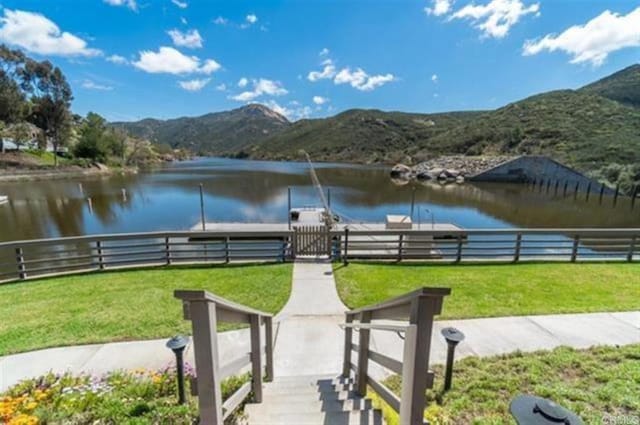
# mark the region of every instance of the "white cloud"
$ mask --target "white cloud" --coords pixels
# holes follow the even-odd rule
[[[180,19],[182,24],[184,25],[188,25],[188,22],[186,18],[182,17]]]
[[[197,29],[190,30],[183,32],[177,29],[174,29],[167,32],[176,46],[191,48],[201,48],[203,40]]]
[[[589,62],[595,66],[601,65],[612,52],[625,48],[640,46],[640,7],[626,15],[621,15],[607,10],[583,25],[576,25],[569,28],[558,35],[550,33],[541,39],[525,41],[523,52],[525,56],[537,54],[545,50],[551,52],[559,50],[572,56],[571,63],[580,63]]]
[[[188,7],[188,3],[186,1],[172,0],[171,0],[173,4],[182,9],[184,9]]]
[[[439,16],[447,14],[450,10],[453,2],[450,0],[432,0],[432,7],[425,7],[425,12],[430,15]]]
[[[210,74],[218,70],[221,66],[213,59],[209,59],[203,62],[197,56],[188,56],[171,47],[164,46],[159,48],[158,52],[150,51],[143,51],[139,52],[139,59],[132,64],[137,68],[149,73],[167,73],[176,75],[197,73]]]
[[[395,77],[389,73],[382,75],[368,75],[363,69],[359,68],[354,71],[347,67],[337,73],[334,79],[334,83],[338,85],[341,84],[348,84],[357,89],[363,91],[370,91],[387,83],[395,80]]]
[[[224,25],[228,24],[228,19],[221,16],[218,16],[217,18],[213,20],[213,23],[217,25]]]
[[[199,91],[205,87],[210,81],[210,77],[205,79],[196,79],[185,81],[178,81],[179,86],[185,90],[193,92]]]
[[[115,64],[123,65],[128,63],[128,61],[125,57],[115,54],[107,57],[106,60]]]
[[[313,102],[317,105],[321,105],[326,103],[330,100],[328,98],[320,96],[313,96]]]
[[[326,48],[324,48],[319,52],[319,56],[326,56],[330,53],[329,49],[325,47]]]
[[[33,53],[44,55],[73,56],[84,56],[88,57],[102,55],[101,50],[89,48],[86,41],[68,32],[62,32],[56,24],[41,14],[17,10],[4,9],[4,17],[0,18],[0,41],[12,45],[17,46]]]
[[[258,17],[254,14],[250,14],[246,16],[246,22],[248,22],[250,24],[254,24],[258,21]]]
[[[231,99],[246,102],[252,101],[257,98],[264,95],[279,96],[287,94],[288,92],[279,82],[262,78],[256,80],[252,80],[253,89],[241,93],[230,97]]]
[[[237,85],[242,88],[246,87],[248,83],[248,79],[244,77],[243,77],[238,81]]]
[[[437,74],[433,74],[431,77],[431,81],[435,83],[439,82],[438,81],[438,76]]]
[[[307,118],[311,115],[312,109],[308,106],[297,106],[293,108],[289,108],[285,106],[282,106],[273,100],[266,101],[264,104],[274,111],[284,116],[288,119],[292,121],[296,121],[300,119]]]
[[[93,90],[105,91],[109,91],[113,90],[113,87],[99,84],[94,82],[90,80],[84,80],[82,84],[82,87],[86,89]]]
[[[104,0],[104,3],[106,3],[112,6],[125,6],[132,10],[137,10],[137,5],[136,0]]]
[[[503,38],[507,35],[511,27],[518,23],[521,18],[529,14],[539,15],[540,7],[540,3],[535,3],[527,6],[520,0],[491,0],[488,4],[482,5],[469,4],[450,15],[448,20],[459,19],[467,19],[471,20],[474,26],[482,32],[485,37]]]
[[[222,83],[218,85],[217,85],[215,89],[218,91],[226,91],[227,89],[227,88],[226,84]]]
[[[331,59],[327,59],[322,63],[324,67],[322,71],[312,71],[308,73],[307,79],[312,82],[315,82],[322,79],[329,79],[334,77],[336,73],[336,68]]]

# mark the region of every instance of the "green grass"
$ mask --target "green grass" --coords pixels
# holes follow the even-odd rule
[[[339,266],[334,267],[338,290],[343,301],[351,308],[377,303],[423,286],[448,287],[452,289],[451,295],[445,298],[442,318],[461,318],[540,314],[613,311],[624,311],[640,309],[640,264],[529,264],[507,265],[430,265],[352,263],[345,267]]]
[[[288,264],[222,266],[206,268],[168,268],[89,274],[24,282],[0,286],[0,355],[54,346],[166,337],[190,330],[188,322],[182,319],[181,303],[172,296],[175,289],[205,289],[222,297],[263,311],[275,313],[280,310],[288,298],[291,285],[292,266]]]
[[[493,425],[515,423],[508,411],[511,400],[520,394],[531,394],[550,399],[579,415],[586,424],[617,423],[636,423],[640,418],[640,344],[621,347],[598,347],[587,350],[576,350],[562,346],[550,352],[546,351],[525,354],[519,353],[488,358],[470,357],[455,363],[452,391],[442,394],[444,368],[436,366],[434,370],[436,376],[434,389],[427,391],[427,405],[426,416],[433,425],[458,424]],[[399,376],[393,376],[384,383],[395,392],[400,394],[401,382]],[[617,417],[618,422],[608,421],[608,417]],[[392,416],[388,422],[392,425],[396,419]]]

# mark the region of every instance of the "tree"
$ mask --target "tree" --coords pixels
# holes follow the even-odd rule
[[[70,110],[71,102],[73,98],[71,89],[65,77],[60,69],[54,66],[48,61],[38,62],[27,58],[25,63],[22,84],[22,89],[31,94],[31,101],[33,108],[29,118],[31,122],[42,129],[47,140],[51,140],[54,152],[54,165],[57,166],[58,162],[57,156],[60,146],[63,146],[71,129],[72,116]]]
[[[106,121],[99,115],[90,111],[87,116],[84,123],[81,127],[79,140],[74,150],[74,154],[78,157],[91,159],[95,161],[105,162],[110,153],[110,142],[106,134]]]
[[[22,145],[32,140],[33,138],[33,131],[31,125],[25,122],[20,122],[11,126],[7,131],[8,135],[11,137],[18,148]]]

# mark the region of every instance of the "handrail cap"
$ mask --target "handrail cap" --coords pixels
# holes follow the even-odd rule
[[[194,301],[205,301],[214,303],[222,309],[247,314],[251,314],[266,317],[272,317],[272,314],[250,308],[215,295],[205,290],[174,290],[174,297],[183,301],[191,302]]]
[[[352,310],[346,312],[347,316],[364,312],[380,310],[405,304],[409,304],[414,298],[425,297],[443,298],[443,297],[451,294],[451,288],[441,287],[423,287],[418,289],[383,302],[381,303],[371,305]]]

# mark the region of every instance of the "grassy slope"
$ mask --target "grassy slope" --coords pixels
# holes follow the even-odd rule
[[[292,265],[288,264],[196,268],[175,268],[101,273],[33,281],[0,286],[0,355],[53,346],[121,340],[144,339],[170,336],[179,332],[189,332],[188,322],[183,320],[181,305],[173,296],[174,289],[205,289],[236,302],[268,312],[278,312],[287,300],[290,290]]]
[[[549,352],[541,352],[526,354],[517,353],[509,355],[482,359],[473,357],[462,360],[456,363],[452,390],[443,396],[439,393],[443,384],[443,367],[434,367],[436,377],[434,389],[427,392],[428,405],[427,417],[433,425],[458,424],[491,425],[515,423],[508,411],[510,401],[520,394],[532,394],[551,399],[579,415],[586,424],[606,423],[605,415],[618,416],[621,422],[623,416],[637,421],[640,410],[640,344],[622,347],[600,347],[582,351],[562,347]],[[386,380],[389,387],[399,394],[401,381],[396,376]],[[387,422],[392,425],[395,418]]]
[[[552,264],[486,265],[459,265],[451,266],[402,264],[398,265],[386,264],[379,265],[352,263],[345,267],[337,266],[335,272],[339,294],[349,307],[357,307],[376,303],[423,286],[440,286],[452,288],[452,294],[445,299],[442,319],[449,318],[488,317],[516,315],[633,310],[640,309],[640,266],[636,264]]]

